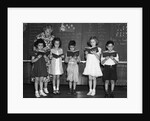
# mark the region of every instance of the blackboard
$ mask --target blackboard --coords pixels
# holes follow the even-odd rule
[[[32,49],[33,42],[35,38],[36,35],[42,32],[42,28],[47,25],[50,24],[53,26],[54,30],[53,32],[55,36],[60,37],[60,38],[62,42],[62,47],[64,51],[65,54],[69,46],[68,45],[69,41],[73,39],[76,41],[76,48],[80,50],[81,60],[84,60],[84,49],[87,45],[87,42],[91,36],[95,36],[98,38],[99,42],[98,46],[102,48],[102,50],[105,50],[105,45],[108,40],[113,40],[115,43],[115,48],[114,48],[119,54],[119,60],[122,61],[127,61],[127,23],[28,23],[28,25],[29,29],[27,29],[29,34],[29,42],[28,47],[29,45],[29,51],[33,50]],[[61,29],[60,29],[62,25],[69,28],[67,31],[61,31]],[[26,46],[25,44],[24,47]],[[27,59],[29,59],[28,57]]]

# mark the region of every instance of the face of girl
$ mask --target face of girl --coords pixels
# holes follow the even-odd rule
[[[59,41],[55,41],[54,46],[56,47],[54,48],[59,48],[60,44]]]
[[[39,43],[37,47],[38,47],[39,50],[43,49],[43,43]]]
[[[90,43],[92,47],[95,47],[96,45],[96,40],[92,39],[91,39]]]
[[[114,45],[110,43],[110,44],[107,45],[107,49],[110,51],[112,51],[114,47]]]
[[[71,45],[70,46],[70,50],[73,51],[75,50],[75,46]]]

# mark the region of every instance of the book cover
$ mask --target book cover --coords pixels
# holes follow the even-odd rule
[[[67,53],[68,58],[69,56],[74,57],[75,56],[79,56],[79,50],[73,51],[68,50]]]
[[[86,52],[91,53],[91,51],[95,51],[98,52],[98,47],[88,48],[90,47],[85,47],[85,51],[88,51]]]
[[[52,52],[52,56],[57,59],[58,58],[60,58],[63,54],[58,55],[53,53]]]
[[[112,56],[115,57],[117,56],[117,53],[115,52],[110,53],[108,52],[103,52],[103,57],[105,57],[110,56],[108,57]]]

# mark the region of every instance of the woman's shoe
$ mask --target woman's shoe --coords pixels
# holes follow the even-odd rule
[[[40,95],[45,96],[46,96],[48,95],[44,93],[43,90],[40,90]]]
[[[47,88],[44,88],[44,92],[48,94],[49,92]]]
[[[77,95],[76,90],[73,90],[72,94],[75,95]]]

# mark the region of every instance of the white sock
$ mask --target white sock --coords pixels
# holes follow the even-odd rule
[[[38,93],[38,91],[35,91],[35,93]]]
[[[88,90],[91,92],[92,90],[93,89]]]
[[[95,91],[95,89],[94,89],[91,91]]]
[[[54,85],[53,90],[56,90],[56,87]]]
[[[57,87],[57,90],[59,90],[59,87]]]

